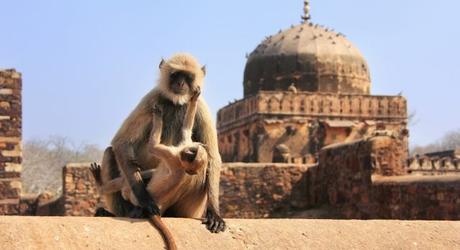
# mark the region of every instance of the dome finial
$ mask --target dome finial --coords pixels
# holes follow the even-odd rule
[[[304,0],[304,15],[301,17],[303,21],[303,23],[307,23],[311,19],[310,12],[310,7],[309,2],[308,0]]]

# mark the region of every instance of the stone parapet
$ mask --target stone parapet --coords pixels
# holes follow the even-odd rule
[[[444,221],[386,221],[328,220],[274,219],[245,220],[237,219],[227,219],[227,231],[217,234],[212,234],[203,226],[199,220],[174,218],[164,218],[163,220],[170,229],[176,241],[178,249],[415,249],[460,249],[460,222]],[[145,220],[122,219],[118,218],[20,217],[0,217],[0,241],[3,249],[44,249],[48,250],[59,249],[163,249],[165,245],[161,235]]]
[[[315,119],[320,118],[324,118],[340,120],[344,119],[353,120],[391,121],[406,122],[407,116],[407,103],[405,98],[401,96],[382,96],[366,95],[302,92],[295,93],[287,91],[261,91],[256,95],[243,99],[228,105],[218,111],[217,118],[217,126],[219,133],[236,126],[241,126],[241,122],[246,122],[254,116],[260,115],[276,117],[305,117]]]

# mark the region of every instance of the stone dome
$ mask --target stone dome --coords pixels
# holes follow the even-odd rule
[[[352,45],[343,35],[309,22],[305,22],[272,36],[267,37],[249,56],[246,65],[244,75],[244,97],[256,94],[260,90],[274,90],[287,91],[292,84],[300,91],[366,94],[370,94],[370,75],[366,61],[357,48]]]

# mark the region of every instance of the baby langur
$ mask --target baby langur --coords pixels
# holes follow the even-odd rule
[[[160,159],[161,161],[157,169],[142,171],[138,170],[135,174],[136,181],[140,183],[145,183],[144,180],[150,179],[146,189],[156,201],[162,215],[165,209],[175,202],[176,193],[186,182],[183,176],[190,175],[196,175],[200,171],[204,171],[207,166],[209,157],[206,146],[203,143],[192,142],[192,132],[197,106],[197,101],[200,94],[200,90],[198,87],[193,93],[185,115],[182,130],[182,141],[176,146],[167,146],[160,143],[163,124],[161,107],[155,106],[153,112],[154,125],[151,133],[151,153]],[[122,177],[117,178],[105,183],[102,182],[100,165],[92,164],[91,169],[101,194],[113,193],[121,190],[123,198],[138,206],[138,203],[127,181]],[[177,249],[174,238],[169,230],[158,215],[152,215],[151,221],[154,225],[162,234],[166,242],[168,249]],[[102,209],[98,212],[110,215],[110,213]]]

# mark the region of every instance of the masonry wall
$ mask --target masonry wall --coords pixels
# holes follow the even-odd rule
[[[220,194],[221,211],[223,216],[227,218],[245,218],[288,217],[296,211],[304,210],[309,206],[308,201],[308,178],[306,173],[314,165],[278,164],[252,164],[230,163],[225,165],[221,175]]]
[[[67,164],[63,170],[63,192],[62,196],[63,214],[69,216],[90,216],[94,215],[96,207],[103,204],[96,187],[94,179],[89,169],[90,164],[86,164]]]
[[[387,219],[460,220],[460,175],[424,176],[415,176],[406,174],[404,156],[401,152],[402,148],[398,140],[389,136],[379,136],[368,139],[325,147],[320,153],[318,165],[259,163],[229,163],[223,164],[220,187],[221,214],[227,218],[287,218],[291,217],[304,218]],[[38,206],[37,211],[51,212],[58,211],[57,204],[62,207],[62,215],[79,216],[92,216],[97,206],[103,205],[97,193],[93,178],[89,170],[89,164],[69,164],[64,169],[64,192],[62,197],[50,203],[45,202],[45,207]],[[46,201],[46,197],[41,199]]]
[[[375,208],[375,210],[371,216],[372,218],[391,219],[401,219],[420,220],[424,219],[437,220],[460,220],[460,176],[402,176],[398,177],[387,177],[374,180],[372,188],[372,195],[374,202],[378,204]],[[354,217],[362,217],[359,213]]]
[[[22,126],[22,120],[21,95],[22,83],[21,74],[13,69],[7,70],[0,70],[0,215],[14,215],[19,214],[19,203],[22,184],[20,180],[21,174],[22,152],[21,148]]]
[[[313,189],[314,202],[318,204],[327,204],[336,208],[343,218],[352,219],[429,219],[434,220],[451,219],[460,220],[460,175],[442,176],[412,176],[404,174],[404,164],[396,165],[403,160],[398,158],[398,143],[393,143],[391,138],[378,137],[368,141],[361,141],[329,147],[322,150],[320,154],[320,163],[317,168]],[[389,171],[392,165],[394,170]]]

